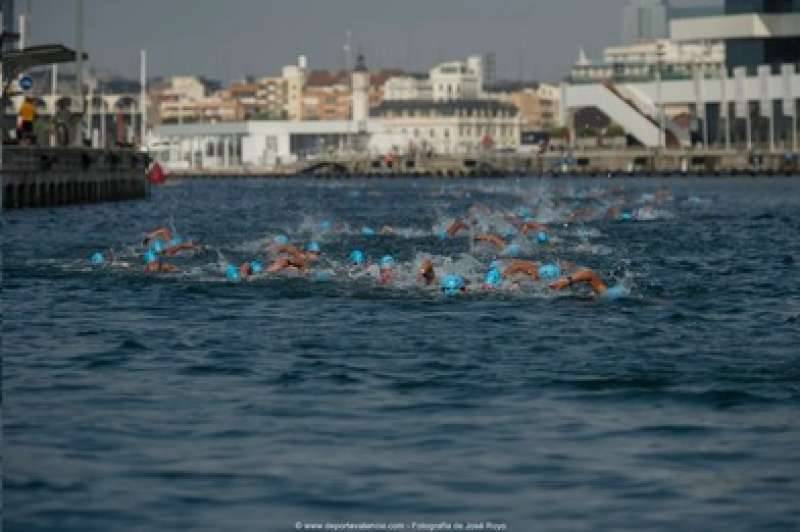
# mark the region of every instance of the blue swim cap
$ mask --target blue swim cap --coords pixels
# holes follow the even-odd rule
[[[323,220],[320,224],[320,229],[323,231],[327,231],[331,230],[332,226],[332,225],[331,221],[327,220]]]
[[[462,277],[458,275],[449,274],[443,277],[440,284],[441,289],[444,294],[449,296],[458,294],[464,286],[464,281]]]
[[[232,264],[228,264],[225,270],[225,276],[228,280],[233,281],[239,281],[240,277],[238,268]]]
[[[306,251],[311,252],[320,253],[321,249],[318,243],[314,241],[310,241],[306,246]]]
[[[436,235],[440,240],[446,240],[447,238],[447,233],[445,230],[441,230],[437,232]]]
[[[486,274],[484,280],[484,284],[493,287],[498,287],[502,282],[502,276],[498,269],[492,267]]]
[[[365,261],[365,257],[364,253],[360,250],[354,250],[350,252],[349,258],[351,263],[357,265],[362,265]]]
[[[601,297],[613,300],[623,298],[629,294],[629,290],[622,285],[617,285],[608,288],[605,293],[603,293]]]
[[[380,259],[380,267],[383,269],[388,268],[392,268],[395,264],[395,259],[390,255],[386,255]]]
[[[521,254],[521,249],[519,245],[515,243],[513,243],[506,246],[501,255],[512,257],[515,257]]]
[[[633,215],[629,212],[623,212],[621,215],[621,220],[624,221],[630,221],[633,219]]]
[[[89,259],[92,265],[101,265],[105,262],[105,258],[103,254],[99,251],[92,254]]]
[[[537,241],[542,244],[544,244],[548,242],[549,241],[549,237],[547,233],[543,231],[539,231],[537,234]]]
[[[250,262],[250,266],[251,272],[255,274],[257,273],[261,273],[263,270],[263,263],[258,260],[254,260]]]
[[[145,263],[145,264],[149,264],[158,260],[157,254],[153,250],[149,250],[143,255],[143,259]]]
[[[149,250],[154,252],[155,253],[161,253],[164,249],[164,243],[161,239],[157,239],[153,241],[152,241],[149,247]]]
[[[520,217],[526,218],[530,217],[530,211],[531,210],[526,207],[519,207],[516,212],[516,214]]]
[[[280,234],[282,235],[278,235],[273,238],[273,242],[278,245],[284,245],[288,244],[289,241],[287,236]]]
[[[550,263],[544,264],[539,267],[538,272],[540,279],[547,280],[554,280],[560,277],[561,273],[558,265]]]
[[[361,234],[364,236],[373,236],[376,234],[375,230],[369,227],[365,226],[361,228]]]
[[[168,243],[168,247],[174,247],[179,245],[183,242],[182,241],[181,237],[177,236],[174,236]]]

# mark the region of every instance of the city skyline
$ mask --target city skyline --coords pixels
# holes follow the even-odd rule
[[[352,55],[363,51],[370,67],[425,71],[438,62],[473,54],[496,53],[498,78],[557,81],[567,74],[581,47],[591,53],[621,42],[621,16],[626,0],[605,0],[601,3],[584,0],[564,0],[557,5],[537,0],[506,0],[500,5],[479,0],[427,2],[412,0],[400,4],[362,0],[341,0],[333,4],[304,0],[298,2],[250,0],[236,0],[224,13],[218,4],[193,2],[189,13],[187,3],[143,0],[135,4],[114,0],[106,2],[84,0],[85,42],[93,69],[125,77],[137,77],[139,49],[147,49],[150,77],[184,74],[196,74],[225,82],[277,72],[282,65],[294,63],[298,54],[308,55],[312,69],[344,69],[347,32],[352,32]],[[30,43],[59,42],[74,45],[74,0],[44,6],[41,1],[17,2],[18,12],[31,5]],[[575,31],[562,31],[567,26]]]

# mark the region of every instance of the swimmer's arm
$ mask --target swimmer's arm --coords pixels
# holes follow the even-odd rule
[[[159,238],[166,241],[171,240],[172,236],[170,229],[164,227],[160,227],[156,229],[145,234],[145,243],[150,240],[154,239]]]
[[[602,295],[607,291],[608,287],[596,273],[589,269],[585,269],[579,271],[572,275],[563,277],[550,284],[551,289],[560,290],[578,283],[587,283],[596,295]]]
[[[535,231],[544,230],[547,228],[545,225],[534,222],[527,222],[521,225],[520,230],[524,235],[531,231]]]
[[[282,257],[277,259],[265,270],[269,273],[275,273],[287,268],[290,264],[287,258]]]
[[[165,273],[171,273],[180,272],[179,268],[171,264],[163,263],[162,263],[159,268],[160,268],[160,272]]]
[[[460,231],[469,227],[461,220],[457,218],[448,228],[446,232],[447,236],[453,237]]]
[[[539,280],[538,271],[538,266],[535,262],[527,261],[513,261],[503,272],[503,277],[506,278],[519,274],[527,275],[534,280]]]
[[[489,243],[500,249],[505,248],[507,244],[502,238],[496,235],[488,234],[481,234],[474,237],[474,241],[485,242]]]

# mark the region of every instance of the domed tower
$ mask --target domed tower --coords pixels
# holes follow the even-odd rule
[[[369,73],[365,64],[365,60],[363,54],[359,54],[352,75],[352,120],[361,126],[366,124],[369,114]]]

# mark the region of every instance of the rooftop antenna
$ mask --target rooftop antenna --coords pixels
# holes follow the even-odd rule
[[[345,70],[348,71],[352,70],[352,32],[349,30],[347,30],[346,35],[346,40],[343,46],[344,57],[345,61]]]

